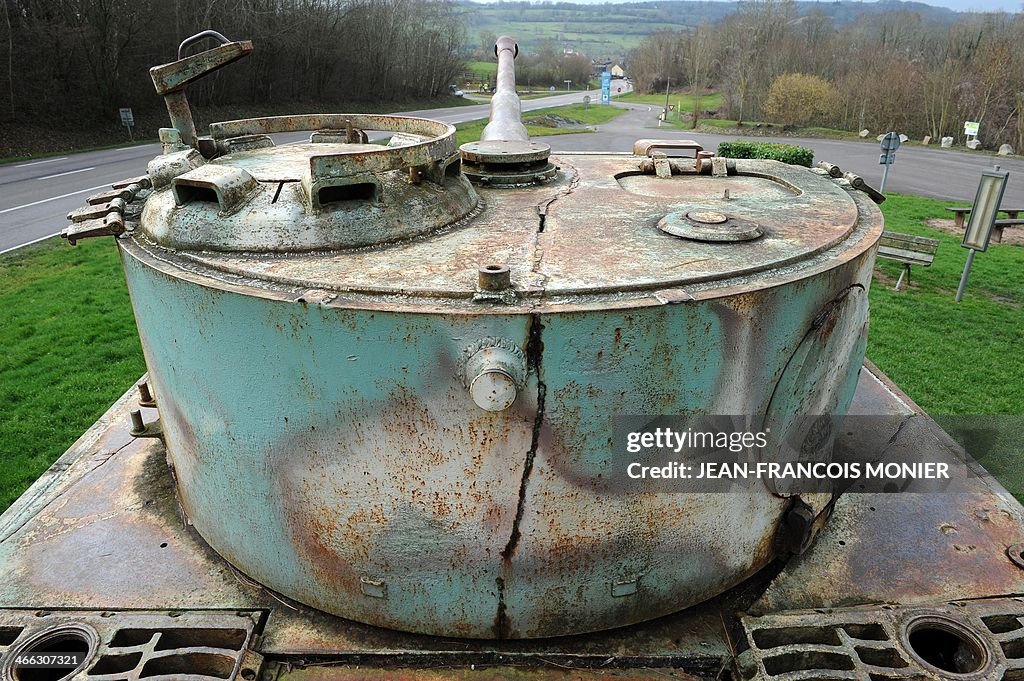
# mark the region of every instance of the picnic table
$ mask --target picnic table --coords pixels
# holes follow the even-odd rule
[[[1019,218],[1020,214],[1024,212],[1024,208],[1015,209],[1007,208],[1000,208],[998,212],[1006,214],[1008,219],[1003,219],[997,220],[994,226],[992,234],[992,241],[997,243],[1002,241],[1003,228],[1024,225],[1024,219]],[[970,213],[972,208],[947,207],[946,210],[954,213],[955,224],[958,230],[964,230],[966,215]]]

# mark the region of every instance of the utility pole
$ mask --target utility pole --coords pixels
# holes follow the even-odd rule
[[[664,117],[666,124],[668,121],[669,111],[670,77],[669,75],[666,80],[666,95],[664,111]]]

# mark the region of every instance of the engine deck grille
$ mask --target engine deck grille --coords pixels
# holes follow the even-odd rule
[[[1003,598],[999,599],[946,603],[933,606],[874,606],[775,613],[757,617],[747,615],[741,619],[749,648],[737,656],[740,677],[748,681],[858,681],[962,679],[966,681],[1019,681],[1024,679],[1024,598]]]
[[[259,671],[258,657],[248,651],[262,615],[260,611],[196,611],[168,612],[110,611],[103,612],[0,610],[0,680],[5,681],[22,681],[26,674],[32,678],[67,678],[71,681],[121,681],[164,680],[213,681],[238,678],[254,679]],[[76,652],[85,654],[85,662],[76,669],[48,670],[49,677],[35,669],[30,673],[22,671],[16,663],[18,657],[58,652]]]

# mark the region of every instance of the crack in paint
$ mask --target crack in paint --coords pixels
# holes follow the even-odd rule
[[[572,171],[573,176],[567,188],[554,194],[538,204],[536,208],[540,219],[539,226],[539,233],[543,233],[546,226],[546,219],[548,210],[554,202],[563,197],[570,195],[576,190],[580,183],[581,177],[577,168],[566,163],[565,165]]]
[[[511,560],[522,538],[520,527],[525,511],[528,485],[533,469],[544,418],[546,391],[546,385],[543,380],[542,367],[543,345],[542,335],[543,327],[539,314],[531,314],[526,351],[528,371],[536,372],[537,380],[537,407],[532,430],[531,443],[525,459],[518,497],[516,513],[509,539],[501,554],[504,574],[508,576],[511,571]],[[500,639],[508,638],[510,632],[505,600],[506,579],[499,576],[496,580],[498,588],[498,610],[496,616],[496,636]]]

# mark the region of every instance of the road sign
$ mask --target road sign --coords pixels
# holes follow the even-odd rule
[[[882,152],[879,163],[884,166],[881,184],[879,191],[884,194],[888,171],[890,166],[895,163],[895,154],[901,143],[899,134],[894,131],[890,131],[882,137],[880,144]]]
[[[132,128],[134,125],[134,120],[133,113],[131,108],[120,108],[119,113],[122,125],[128,129],[129,139],[133,142]]]
[[[583,103],[585,108],[589,108],[590,102],[591,104],[591,99],[589,95],[585,95],[583,99]]]
[[[980,122],[972,121],[966,121],[964,124],[964,133],[965,135],[977,137],[979,132],[980,126]]]
[[[881,141],[881,151],[893,153],[900,147],[901,142],[898,133],[891,131],[885,135]]]
[[[611,72],[606,71],[601,74],[601,100],[602,104],[610,104]]]

